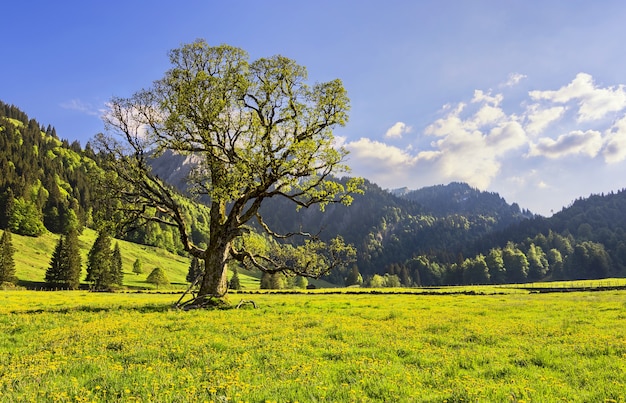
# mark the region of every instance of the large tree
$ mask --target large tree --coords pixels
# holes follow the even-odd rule
[[[256,219],[262,229],[275,238],[298,234],[276,234],[264,221],[258,211],[262,203],[271,198],[286,198],[299,208],[340,202],[348,204],[352,201],[350,194],[358,191],[362,180],[337,181],[338,175],[349,171],[344,162],[347,152],[334,138],[332,128],[346,124],[349,101],[342,82],[338,79],[308,86],[306,68],[283,56],[275,56],[250,62],[246,51],[226,45],[211,47],[202,39],[170,51],[171,67],[159,81],[127,98],[113,98],[104,119],[110,136],[99,136],[98,143],[103,155],[108,155],[112,170],[107,177],[112,187],[105,193],[120,201],[126,221],[150,220],[177,227],[184,247],[192,255],[204,261],[204,274],[195,303],[199,305],[214,298],[221,298],[227,293],[227,263],[232,258],[267,273],[289,272],[310,277],[318,277],[337,265],[353,258],[354,250],[338,238],[325,244],[315,237],[299,243],[289,258],[283,253],[259,253],[247,243],[251,220]],[[207,247],[194,244],[190,235],[190,221],[174,192],[150,171],[149,160],[167,150],[182,154],[195,154],[197,162],[188,179],[190,193],[210,200],[210,218]]]

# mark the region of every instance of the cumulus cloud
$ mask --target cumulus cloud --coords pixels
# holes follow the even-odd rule
[[[404,186],[418,187],[454,181],[462,181],[482,190],[495,186],[502,187],[521,198],[536,191],[546,192],[561,191],[563,171],[572,174],[572,169],[560,169],[562,163],[576,164],[582,170],[587,169],[585,159],[595,168],[601,160],[612,165],[626,160],[626,90],[623,86],[603,87],[596,85],[590,75],[581,72],[569,83],[555,90],[532,91],[516,105],[511,104],[507,90],[502,86],[499,92],[477,90],[464,102],[445,104],[438,118],[428,124],[416,138],[416,142],[402,147],[391,146],[382,141],[365,138],[343,144],[351,152],[349,163],[356,174],[364,176],[385,187]],[[412,129],[405,122],[397,122],[385,132],[385,139],[400,139]],[[526,76],[511,75],[509,82],[514,85]],[[619,111],[624,116],[610,124],[606,122]],[[560,160],[570,158],[569,162]]]
[[[559,136],[556,140],[546,137],[539,139],[536,144],[531,144],[528,156],[543,156],[548,158],[555,159],[571,155],[586,155],[590,157],[595,157],[599,152],[602,147],[603,140],[600,132],[593,130],[581,131],[577,130]]]
[[[525,130],[532,135],[536,135],[541,133],[552,123],[558,120],[562,117],[566,110],[565,106],[557,106],[545,108],[541,108],[539,104],[533,104],[526,109],[526,118],[528,122],[525,127]]]
[[[626,160],[626,116],[624,116],[613,125],[607,132],[604,147],[602,151],[602,155],[607,163],[617,163]]]
[[[401,122],[396,122],[393,126],[388,129],[385,134],[385,138],[400,138],[404,135],[402,134],[410,133],[412,129],[412,127],[411,126],[407,126],[405,123]]]
[[[529,92],[529,96],[534,100],[544,100],[556,103],[565,104],[571,102],[578,102],[578,116],[577,118],[579,122],[587,122],[601,119],[610,113],[622,110],[626,108],[626,91],[623,85],[612,87],[601,88],[596,86],[591,75],[584,73],[579,73],[573,81],[557,90],[541,91],[537,90]]]
[[[376,141],[366,138],[362,138],[356,141],[345,143],[344,146],[350,151],[351,155],[361,160],[375,169],[403,169],[414,165],[417,161],[417,157],[411,155],[408,151]]]

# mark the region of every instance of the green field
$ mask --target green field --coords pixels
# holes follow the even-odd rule
[[[114,239],[112,243],[119,242],[123,261],[124,281],[124,287],[131,289],[155,289],[154,285],[145,281],[150,272],[157,266],[162,268],[166,273],[171,284],[167,289],[176,290],[184,290],[188,285],[186,278],[190,264],[190,258],[174,254],[162,249]],[[59,239],[59,235],[48,233],[36,238],[12,234],[12,242],[15,249],[14,260],[16,264],[16,273],[20,285],[35,289],[46,287],[45,282],[45,274],[50,262],[55,246]],[[83,272],[80,279],[85,280],[86,275],[87,255],[97,236],[97,232],[86,228],[79,237],[79,245],[81,249]],[[239,273],[241,284],[244,289],[259,289],[259,276],[241,269]],[[137,275],[132,272],[133,264],[137,258],[142,262],[144,273]]]
[[[253,299],[259,308],[244,305],[241,309],[180,311],[169,308],[178,296],[168,294],[10,291],[0,292],[0,401],[145,401],[284,402],[289,401],[486,402],[624,402],[626,398],[626,291],[539,293],[493,287],[487,295],[399,295],[382,293],[325,293],[279,294],[262,293],[230,295],[231,302]]]

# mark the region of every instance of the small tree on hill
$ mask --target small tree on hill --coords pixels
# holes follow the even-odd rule
[[[160,267],[155,267],[152,271],[148,276],[146,279],[147,282],[156,285],[157,289],[161,286],[166,286],[170,284],[170,282],[165,273]]]
[[[132,271],[137,275],[141,274],[143,273],[143,269],[141,261],[137,258],[134,263]]]
[[[15,250],[12,244],[11,235],[10,230],[6,229],[0,238],[0,283],[7,282],[11,283],[15,283],[17,279],[15,275],[15,263],[13,258]]]
[[[263,273],[260,280],[260,289],[271,289],[272,287],[272,275],[268,273]]]

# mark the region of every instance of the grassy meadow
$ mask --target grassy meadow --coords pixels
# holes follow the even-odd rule
[[[244,305],[241,309],[181,311],[170,308],[178,295],[147,293],[115,293],[11,291],[0,292],[0,401],[46,401],[275,402],[343,401],[432,402],[625,402],[626,395],[626,291],[539,293],[494,287],[479,295],[447,294],[436,295],[340,292],[287,294],[273,293],[231,294],[231,302],[253,299],[259,308]]]
[[[186,278],[190,264],[190,258],[174,254],[162,249],[114,239],[112,243],[119,242],[123,262],[124,280],[124,287],[131,289],[156,289],[153,284],[146,282],[146,278],[155,267],[161,267],[166,273],[171,285],[166,289],[175,290],[184,290],[188,285]],[[12,242],[15,249],[14,260],[16,264],[16,273],[21,285],[36,289],[45,287],[45,274],[60,235],[46,233],[36,238],[12,234]],[[87,255],[97,236],[96,231],[86,228],[79,237],[79,245],[81,252],[83,271],[80,279],[84,282],[86,275]],[[238,274],[243,288],[254,289],[259,289],[259,277],[243,270]],[[143,273],[138,275],[132,272],[133,264],[137,258],[142,262]]]

